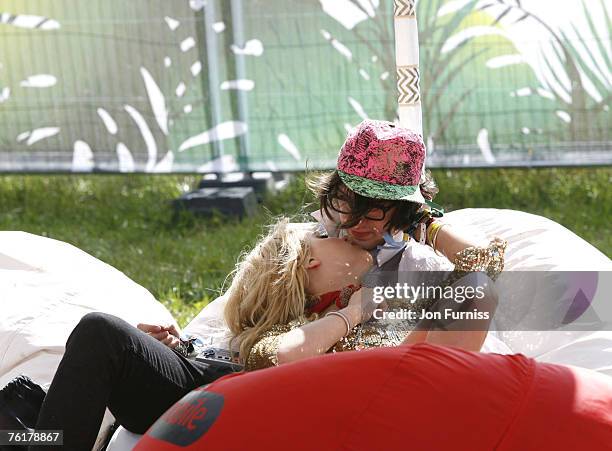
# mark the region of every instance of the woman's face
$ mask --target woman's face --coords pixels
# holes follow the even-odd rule
[[[306,290],[309,294],[318,295],[339,290],[346,286],[359,284],[362,276],[371,268],[373,262],[370,253],[346,239],[336,238],[318,237],[314,232],[308,235],[311,252],[311,258],[307,265],[309,280]]]

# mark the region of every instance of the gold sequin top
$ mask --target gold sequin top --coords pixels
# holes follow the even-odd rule
[[[351,332],[326,352],[330,353],[379,347],[395,346],[401,344],[416,324],[416,321],[390,321],[384,320],[369,321],[353,328]],[[467,272],[485,271],[490,278],[494,280],[504,268],[504,254],[508,242],[495,237],[487,247],[469,247],[458,253],[453,262],[455,269],[445,282],[449,285],[460,278]],[[294,320],[286,324],[275,325],[264,333],[252,348],[245,362],[245,369],[249,371],[278,365],[276,357],[281,337],[292,330],[319,318],[317,314],[312,316],[306,320]],[[410,309],[415,310],[422,309],[430,301],[422,299],[411,305]],[[390,304],[390,310],[399,306]]]

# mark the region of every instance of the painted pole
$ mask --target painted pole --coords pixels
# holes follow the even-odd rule
[[[418,29],[416,11],[416,0],[394,0],[394,18],[396,65],[398,96],[398,112],[400,126],[414,130],[423,137],[422,110],[420,87],[419,48]],[[425,168],[424,164],[423,173]]]

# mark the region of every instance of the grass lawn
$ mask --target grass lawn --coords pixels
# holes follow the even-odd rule
[[[205,305],[221,292],[226,275],[232,270],[240,253],[250,248],[267,224],[280,214],[303,215],[315,208],[302,207],[313,200],[304,188],[303,176],[298,176],[287,189],[266,199],[257,216],[241,221],[219,217],[200,219],[186,214],[174,219],[169,201],[197,184],[199,176],[99,175],[30,175],[26,176],[0,176],[0,230],[21,230],[69,242],[117,268],[148,289],[169,308],[183,327]],[[432,171],[441,189],[436,199],[447,211],[470,207],[512,208],[546,216],[560,223],[591,243],[607,255],[612,257],[612,238],[609,233],[612,203],[612,167],[592,168],[445,170]]]

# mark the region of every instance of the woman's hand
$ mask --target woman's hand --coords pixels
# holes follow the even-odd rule
[[[277,341],[276,358],[278,364],[288,363],[322,354],[326,352],[347,334],[347,326],[344,320],[336,315],[331,315],[320,318],[281,335]],[[374,307],[370,308],[370,302],[365,302],[368,298],[368,292],[362,288],[353,293],[347,306],[339,311],[344,314],[349,321],[351,328],[362,322],[367,321],[378,304],[372,303]]]
[[[167,326],[156,325],[141,323],[137,325],[138,329],[146,333],[152,337],[160,341],[167,346],[171,348],[175,348],[179,343],[180,331],[178,327],[174,324]]]

